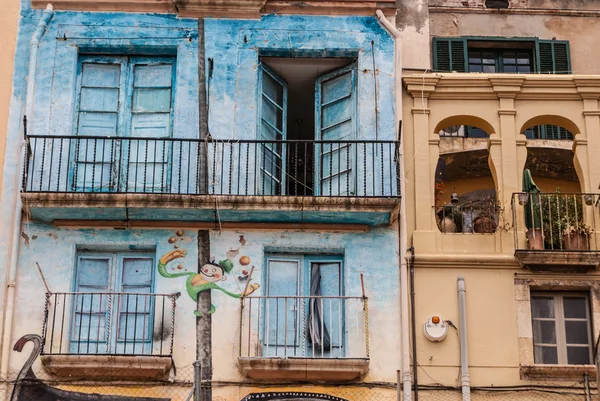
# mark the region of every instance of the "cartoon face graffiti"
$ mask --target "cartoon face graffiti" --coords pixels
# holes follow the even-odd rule
[[[205,281],[209,282],[213,282],[224,281],[227,279],[224,269],[220,266],[213,263],[208,263],[201,267],[200,274]]]

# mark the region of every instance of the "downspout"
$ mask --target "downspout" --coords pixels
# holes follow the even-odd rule
[[[411,256],[410,263],[410,284],[411,326],[412,346],[413,368],[413,382],[414,400],[418,401],[418,364],[417,353],[416,330],[416,325],[415,321],[416,317],[415,308],[415,286],[414,282],[415,272],[414,265],[415,257],[415,253],[414,246],[411,246],[408,250]]]
[[[16,279],[19,253],[22,218],[22,200],[20,194],[21,181],[24,165],[24,152],[26,144],[24,140],[19,148],[20,155],[14,190],[15,193],[13,203],[15,206],[14,212],[13,231],[12,239],[9,250],[10,259],[7,284],[6,287],[6,299],[4,311],[4,316],[2,336],[2,352],[0,364],[0,377],[6,381],[8,378],[9,360],[14,309]],[[39,44],[54,13],[52,4],[48,4],[38,25],[30,41],[30,56],[28,68],[27,87],[25,109],[25,114],[30,121],[33,121],[34,99]]]
[[[400,291],[401,313],[401,367],[402,379],[403,401],[412,401],[411,384],[412,386],[410,367],[410,345],[409,336],[410,332],[409,315],[409,296],[408,281],[407,248],[406,209],[404,190],[405,183],[403,157],[403,144],[401,132],[402,110],[402,96],[401,69],[402,63],[401,34],[396,28],[385,16],[381,10],[377,10],[376,15],[381,25],[394,37],[395,51],[395,61],[394,66],[395,76],[395,112],[396,122],[399,129],[398,135],[399,145],[399,191],[401,196],[400,201],[400,209],[398,225],[399,237]]]
[[[466,295],[465,282],[463,277],[460,274],[457,279],[458,283],[458,292],[459,314],[459,329],[461,370],[461,377],[462,399],[464,401],[470,401],[470,377],[468,371],[467,333],[466,310]]]

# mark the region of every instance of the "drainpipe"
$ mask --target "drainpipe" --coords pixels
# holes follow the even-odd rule
[[[461,372],[462,401],[471,401],[470,392],[470,377],[468,371],[467,333],[466,312],[466,296],[465,281],[461,274],[457,278],[458,284],[458,296],[459,310],[460,350]]]
[[[2,343],[0,367],[0,377],[5,380],[8,379],[9,360],[14,309],[16,279],[21,231],[22,217],[22,202],[20,194],[21,178],[23,173],[24,163],[23,153],[25,149],[25,142],[24,140],[18,150],[20,155],[14,190],[14,197],[13,204],[15,205],[14,212],[13,231],[12,240],[9,246],[10,263],[7,277],[6,296],[2,337]],[[34,97],[37,67],[37,60],[40,41],[46,30],[48,24],[54,13],[52,4],[48,4],[38,25],[30,41],[30,56],[28,69],[27,86],[25,109],[25,114],[29,120],[33,122]]]
[[[395,51],[395,80],[394,84],[395,88],[395,111],[396,121],[399,128],[398,139],[400,141],[399,150],[399,173],[400,209],[398,226],[399,236],[400,289],[401,315],[401,350],[402,357],[401,367],[402,377],[403,401],[412,401],[411,384],[412,386],[410,367],[410,352],[409,335],[410,331],[409,316],[409,300],[407,254],[406,208],[404,194],[405,179],[404,172],[403,145],[401,132],[402,110],[401,55],[401,34],[396,28],[385,16],[381,10],[377,10],[376,15],[381,25],[394,37]]]

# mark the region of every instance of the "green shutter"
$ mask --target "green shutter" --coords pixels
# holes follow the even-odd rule
[[[571,74],[569,41],[543,40],[539,40],[537,44],[537,50],[539,58],[538,72],[546,74]]]
[[[467,57],[466,53],[467,47],[467,43],[465,38],[433,38],[434,61],[434,70],[440,72],[450,72],[454,71],[459,72],[467,72]]]

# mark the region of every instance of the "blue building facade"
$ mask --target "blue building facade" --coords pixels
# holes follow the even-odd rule
[[[212,391],[215,399],[237,400],[263,393],[301,392],[350,399],[369,382],[394,382],[399,361],[398,166],[394,41],[374,16],[263,15],[260,19],[206,18],[204,24],[205,54],[200,60],[198,20],[166,14],[53,11],[40,41],[34,77],[27,71],[32,52],[30,40],[44,13],[23,0],[16,57],[2,201],[3,210],[24,209],[16,244],[10,223],[2,231],[2,259],[16,263],[12,314],[10,343],[28,334],[42,335],[41,356],[31,367],[42,385],[63,392],[64,400],[76,393],[96,393],[123,397],[184,400],[193,388],[198,326],[209,312],[212,320]],[[200,135],[199,64],[204,62],[209,136]],[[13,379],[28,356],[11,351],[7,368]],[[197,310],[195,295],[212,290],[212,310]],[[375,390],[371,399],[385,399],[391,389]],[[32,105],[26,105],[27,88],[34,88]],[[7,389],[24,398],[28,388]]]

